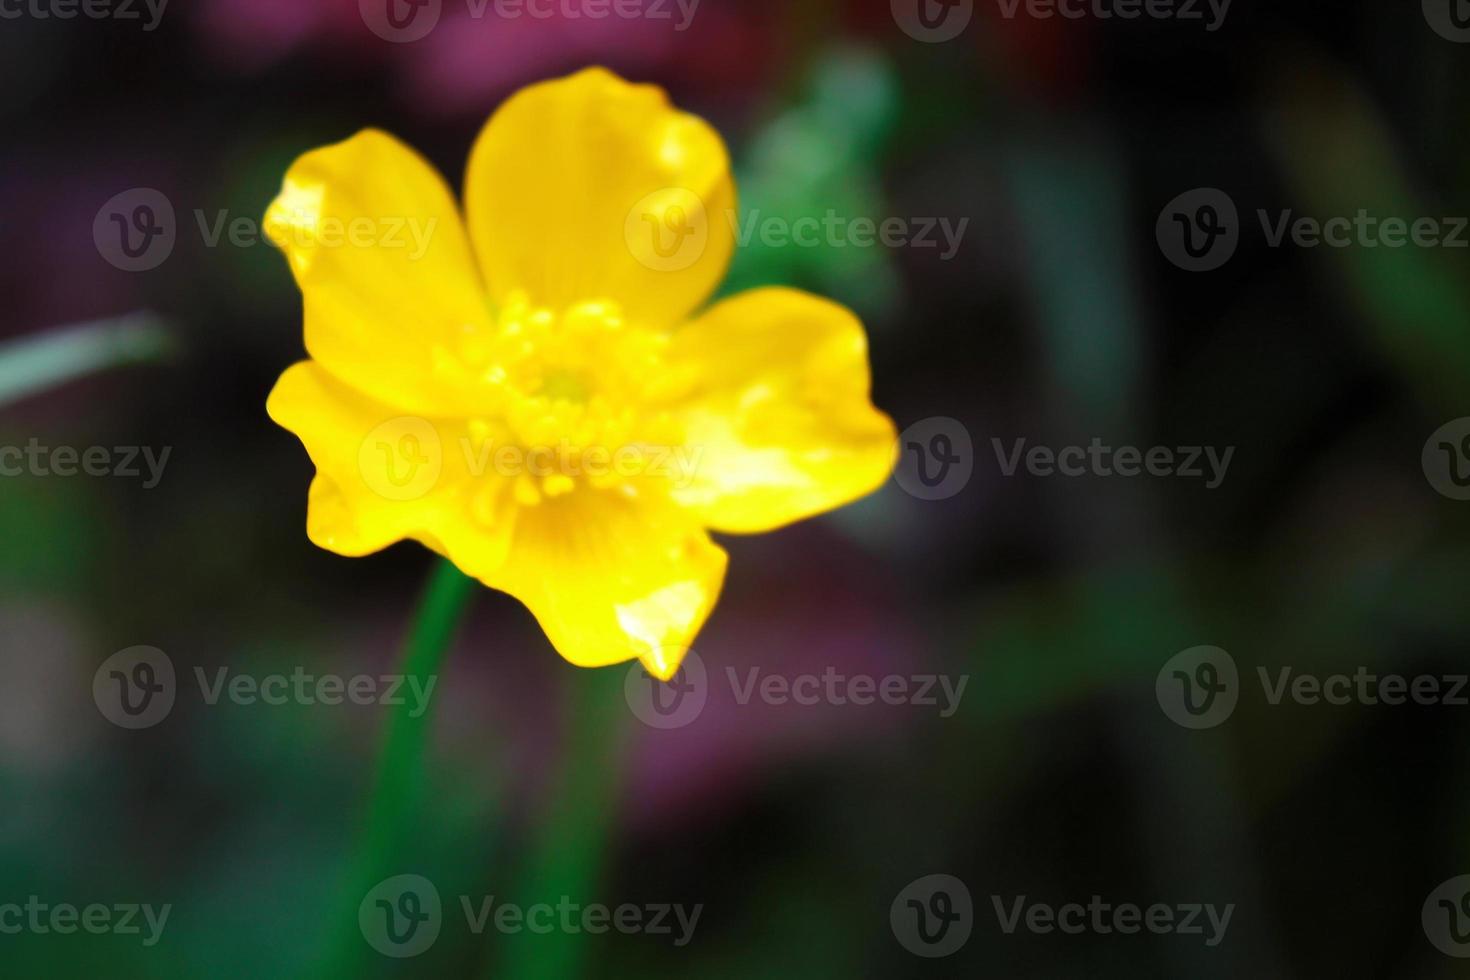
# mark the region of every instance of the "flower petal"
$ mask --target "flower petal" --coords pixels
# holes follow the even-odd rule
[[[679,484],[672,496],[715,530],[738,533],[764,532],[847,503],[880,487],[896,461],[896,432],[890,419],[871,405],[866,336],[858,319],[841,305],[792,289],[770,288],[749,291],[721,302],[674,335],[669,362],[686,441],[698,460],[691,477]]]
[[[690,517],[666,499],[581,487],[520,512],[509,557],[496,573],[481,578],[488,585],[516,596],[531,610],[562,657],[579,666],[602,666],[639,657],[651,672],[665,679],[673,676],[687,649],[717,601],[728,557]]]
[[[460,216],[446,184],[428,163],[399,141],[381,131],[365,130],[346,141],[305,153],[288,170],[281,192],[268,209],[263,230],[286,254],[303,295],[306,350],[335,376],[383,402],[416,413],[469,410],[468,396],[437,368],[471,333],[489,334],[490,314]]]
[[[471,442],[462,422],[402,415],[402,411],[362,395],[313,362],[303,360],[281,375],[266,404],[271,418],[298,436],[317,468],[309,496],[308,537],[320,547],[347,556],[363,556],[404,538],[413,538],[446,555],[469,574],[486,575],[503,563],[515,523],[514,482],[476,464],[488,455],[465,449],[485,441]]]
[[[470,232],[488,287],[498,303],[522,289],[535,305],[561,309],[582,301],[615,300],[633,320],[648,326],[673,326],[709,297],[724,275],[735,240],[728,214],[734,214],[735,194],[725,147],[719,135],[702,119],[673,109],[659,87],[631,84],[599,67],[567,77],[526,87],[501,106],[480,134],[467,167],[465,198]]]

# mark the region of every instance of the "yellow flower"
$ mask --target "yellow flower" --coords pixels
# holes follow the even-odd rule
[[[697,312],[721,280],[734,246],[735,192],[723,141],[705,121],[672,108],[662,91],[595,68],[518,91],[487,122],[468,161],[463,221],[445,182],[421,157],[389,135],[372,129],[297,159],[266,216],[266,234],[286,252],[303,298],[306,359],[285,370],[268,399],[269,416],[299,437],[317,469],[309,491],[308,536],[318,546],[346,556],[363,556],[406,538],[417,539],[489,587],[510,593],[529,607],[558,651],[573,664],[596,667],[639,657],[654,675],[669,679],[717,600],[728,557],[707,532],[752,533],[771,530],[862,497],[883,483],[896,460],[894,426],[870,403],[866,337],[856,316],[834,302],[787,288],[754,289]]]

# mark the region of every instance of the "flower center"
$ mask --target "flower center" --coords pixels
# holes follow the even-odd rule
[[[565,370],[554,370],[543,378],[539,394],[553,400],[584,404],[588,401],[589,391],[587,382],[579,373]]]
[[[527,506],[571,491],[579,484],[635,492],[634,477],[659,474],[679,442],[677,428],[666,413],[649,406],[648,391],[660,376],[667,335],[628,325],[616,303],[585,302],[559,312],[533,307],[522,297],[514,297],[499,311],[493,336],[467,331],[457,350],[440,359],[449,371],[482,393],[483,414],[470,424],[472,446],[467,458],[490,461],[485,474],[512,477],[516,501]]]

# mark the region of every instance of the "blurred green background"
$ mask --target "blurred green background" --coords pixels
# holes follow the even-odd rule
[[[0,18],[0,412],[0,446],[170,447],[162,479],[0,476],[0,902],[169,904],[162,936],[0,933],[3,977],[1129,977],[1446,977],[1464,975],[1420,920],[1431,891],[1470,868],[1469,707],[1270,704],[1255,669],[1444,676],[1470,671],[1470,505],[1437,492],[1420,461],[1429,434],[1470,411],[1470,254],[1453,248],[1271,247],[1255,215],[1449,217],[1470,209],[1470,53],[1413,3],[1238,4],[1216,31],[1178,19],[1041,18],[982,1],[957,37],[934,44],[905,29],[903,2],[702,0],[684,31],[660,18],[476,17],[454,0],[427,38],[392,44],[370,32],[356,0],[174,0],[152,31],[132,20],[20,16]],[[920,500],[894,481],[863,503],[771,536],[734,539],[724,597],[696,646],[711,679],[703,710],[684,726],[661,731],[630,710],[623,667],[588,673],[565,665],[514,599],[476,587],[421,725],[377,705],[205,703],[193,674],[393,673],[428,580],[451,605],[458,587],[417,544],[352,561],[314,549],[303,532],[309,460],[263,412],[269,386],[302,353],[299,292],[269,244],[210,246],[197,222],[259,217],[296,154],[377,125],[422,150],[457,186],[472,139],[489,112],[518,86],[594,63],[659,84],[726,135],[747,215],[969,220],[958,248],[745,245],[724,290],[782,282],[830,295],[860,312],[870,332],[876,400],[903,428],[942,415],[971,436],[973,477],[944,500]],[[1023,895],[1036,902],[1233,903],[1233,919],[1218,947],[1188,935],[1004,932],[991,903]],[[1084,446],[1096,436],[1111,445],[1236,447],[1226,480],[1004,475],[991,442]],[[689,943],[654,934],[471,930],[459,897],[500,902],[703,907]],[[724,677],[763,674],[968,677],[957,712],[916,705],[740,703]],[[1204,643],[1227,649],[1241,671],[1239,706],[1223,725],[1188,731],[1161,711],[1154,682],[1171,656]],[[93,677],[108,656],[138,644],[165,650],[180,678],[169,717],[136,732],[110,723],[93,700]],[[1172,265],[1154,235],[1168,202],[1200,186],[1224,190],[1240,210],[1240,246],[1222,268],[1195,274]],[[444,904],[438,940],[412,959],[380,956],[359,927],[367,885],[402,872],[432,881]],[[94,240],[94,220],[115,194],[157,188],[176,210],[177,244],[155,269],[119,270]],[[913,955],[889,919],[909,883],[934,873],[965,881],[974,905],[969,941],[944,959]],[[385,805],[374,787],[385,771],[409,784]]]

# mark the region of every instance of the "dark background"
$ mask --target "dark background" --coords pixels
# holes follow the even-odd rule
[[[1465,782],[1470,706],[1270,704],[1255,672],[1454,674],[1470,671],[1470,505],[1437,492],[1420,459],[1430,433],[1470,412],[1470,252],[1458,248],[1270,247],[1254,215],[1446,217],[1470,212],[1469,48],[1439,35],[1417,3],[1235,3],[1218,32],[1193,21],[1008,18],[986,0],[957,39],[925,44],[902,31],[886,3],[702,1],[687,32],[666,22],[470,19],[456,0],[424,41],[391,45],[367,31],[354,0],[172,0],[155,31],[121,20],[0,18],[0,338],[16,341],[99,320],[81,350],[42,349],[59,380],[0,405],[0,445],[172,447],[163,481],[28,475],[0,479],[0,902],[172,904],[157,946],[124,935],[0,935],[0,973],[7,977],[556,976],[1451,977],[1464,968],[1434,947],[1420,914],[1432,890],[1469,869]],[[768,214],[970,219],[957,256],[921,248],[742,248],[725,291],[776,281],[825,293],[858,310],[870,330],[876,402],[904,428],[936,415],[958,419],[973,440],[973,479],[954,497],[921,501],[893,482],[861,504],[770,536],[733,539],[725,596],[696,644],[713,680],[706,709],[683,729],[649,729],[623,704],[624,667],[589,675],[562,662],[518,602],[481,589],[434,700],[430,807],[401,868],[433,879],[446,902],[444,931],[429,953],[401,962],[376,955],[355,933],[359,892],[345,883],[373,780],[385,714],[378,706],[204,704],[192,671],[388,673],[433,560],[414,543],[355,561],[314,549],[303,532],[309,460],[263,411],[270,385],[302,353],[299,294],[273,247],[207,246],[194,213],[258,219],[296,154],[377,125],[423,151],[457,187],[472,139],[494,106],[521,85],[595,63],[662,86],[726,135],[746,209]],[[509,900],[704,904],[690,944],[651,935],[472,935],[456,912],[460,894]],[[991,442],[1085,446],[1094,436],[1111,445],[1236,447],[1226,480],[1003,475]],[[1225,941],[1208,949],[1202,936],[1004,933],[991,903],[1235,903]],[[961,707],[739,704],[720,680],[726,671],[968,676]],[[92,701],[92,675],[113,652],[141,643],[166,650],[182,678],[178,705],[161,724],[136,732],[111,725]],[[1227,650],[1240,668],[1239,706],[1223,725],[1195,732],[1171,723],[1155,697],[1155,677],[1175,653],[1207,643]],[[890,904],[912,880],[941,872],[965,881],[975,909],[969,942],[943,960],[913,956],[890,927]],[[1200,186],[1222,189],[1240,209],[1240,249],[1211,273],[1176,269],[1154,237],[1166,204]],[[114,194],[155,187],[177,211],[177,247],[157,269],[128,273],[109,264],[93,236],[93,219]],[[37,369],[0,349],[0,390]],[[110,320],[137,313],[120,352]]]

